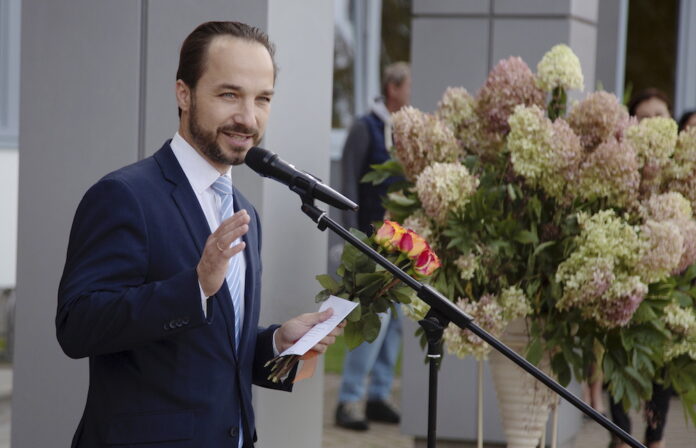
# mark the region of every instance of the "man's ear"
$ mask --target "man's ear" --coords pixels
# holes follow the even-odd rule
[[[178,106],[182,111],[188,112],[190,108],[192,91],[185,82],[180,79],[178,79],[175,86],[176,98]]]

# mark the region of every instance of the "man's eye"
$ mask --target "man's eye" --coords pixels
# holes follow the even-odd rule
[[[221,96],[227,98],[236,98],[237,96],[237,94],[233,92],[224,92],[226,93],[222,93]]]
[[[271,102],[271,97],[265,96],[261,96],[263,97],[259,97],[259,101],[269,103]]]

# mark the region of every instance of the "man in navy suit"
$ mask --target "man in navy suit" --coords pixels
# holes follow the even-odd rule
[[[275,80],[274,48],[265,32],[237,22],[207,22],[194,30],[182,44],[175,91],[181,121],[177,134],[151,157],[107,175],[88,190],[77,209],[70,236],[67,257],[59,292],[56,322],[58,341],[67,355],[74,358],[89,357],[90,381],[85,410],[73,440],[72,447],[120,446],[185,447],[252,447],[256,437],[251,395],[251,384],[290,391],[293,374],[279,385],[269,381],[265,362],[294,343],[314,325],[330,317],[331,312],[303,314],[280,325],[258,328],[261,275],[261,228],[254,207],[230,184],[231,166],[243,163],[247,151],[261,140],[269,114]],[[313,348],[320,354],[336,339],[338,328]],[[217,184],[230,185],[231,195],[218,192]]]

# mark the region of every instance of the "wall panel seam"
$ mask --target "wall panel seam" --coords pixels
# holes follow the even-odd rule
[[[139,75],[138,110],[138,121],[137,160],[143,159],[146,154],[146,150],[145,146],[146,142],[145,135],[146,130],[147,80],[147,49],[148,41],[147,37],[148,29],[148,0],[141,0],[140,35]]]

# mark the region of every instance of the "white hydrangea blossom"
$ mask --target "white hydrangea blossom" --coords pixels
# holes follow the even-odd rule
[[[553,47],[544,56],[537,66],[537,83],[540,88],[546,91],[551,91],[557,87],[582,90],[584,87],[584,80],[579,59],[574,53],[571,48],[564,44],[560,44]]]

